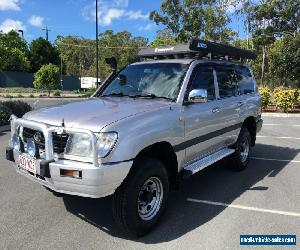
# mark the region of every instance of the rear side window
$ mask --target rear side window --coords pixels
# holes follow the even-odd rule
[[[190,90],[191,91],[195,89],[206,89],[208,97],[207,95],[208,100],[214,100],[215,98],[215,92],[214,79],[213,72],[212,68],[200,67],[199,67],[195,69],[195,73],[193,78],[192,79]]]
[[[219,94],[220,98],[225,98],[233,96],[235,96],[237,92],[237,83],[234,69],[232,68],[221,67],[217,67],[216,71],[217,75],[217,79],[219,88]]]
[[[248,67],[240,65],[236,65],[236,72],[238,84],[238,88],[239,92],[240,95],[247,94],[255,92],[255,85],[250,71]]]

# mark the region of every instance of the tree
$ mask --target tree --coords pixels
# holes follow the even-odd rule
[[[251,6],[249,9],[249,17],[250,31],[252,32],[254,44],[258,50],[260,46],[262,53],[261,74],[261,83],[264,83],[265,72],[268,72],[268,53],[270,45],[274,43],[276,39],[283,36],[287,34],[292,37],[296,37],[299,31],[300,27],[300,0],[263,0],[260,4]]]
[[[62,36],[58,36],[55,42],[63,61],[65,68],[66,74],[76,76],[86,76],[92,65],[95,59],[95,43],[93,40],[87,39],[81,37],[73,36],[68,36],[64,37]]]
[[[104,58],[113,56],[117,59],[119,68],[123,67],[127,64],[137,60],[137,53],[139,48],[147,46],[148,40],[143,37],[132,37],[131,33],[127,31],[117,32],[116,33],[111,30],[107,30],[99,35],[99,62],[100,78],[103,79],[109,74],[111,70],[109,66],[104,62]],[[66,73],[71,75],[82,76],[95,76],[96,68],[96,53],[95,55],[96,44],[94,40],[86,39],[81,37],[71,36],[65,37],[58,37],[55,42],[56,45],[63,59],[63,62],[66,66]]]
[[[34,75],[34,87],[38,89],[44,89],[48,90],[48,96],[50,96],[51,89],[52,90],[54,90],[59,88],[60,86],[60,68],[55,65],[51,64],[47,64],[42,66],[39,71],[37,71]]]
[[[20,50],[21,49],[16,48],[12,48],[6,47],[1,44],[0,45],[0,70],[13,71],[28,71],[30,68],[30,63],[25,53]]]
[[[175,45],[179,43],[176,40],[176,39],[168,29],[158,30],[157,33],[156,37],[151,43],[151,47],[158,47],[160,46]]]
[[[16,31],[12,30],[11,31],[7,33],[2,33],[0,30],[0,45],[2,45],[5,47],[12,48],[16,48],[23,52],[27,56],[29,56],[29,50],[27,42],[22,38],[20,36]]]
[[[104,62],[104,58],[114,56],[117,60],[119,69],[130,63],[135,62],[138,58],[137,54],[140,47],[146,47],[148,43],[148,39],[141,37],[132,37],[131,33],[127,31],[123,31],[114,33],[112,30],[107,30],[99,35],[99,54],[100,64],[99,62],[100,70],[100,78],[104,79],[111,71],[110,67]],[[95,76],[96,67],[94,62],[91,73]]]
[[[298,87],[300,87],[300,33],[294,38],[290,37],[292,36],[286,35],[282,39],[278,39],[270,46],[269,59],[269,73],[270,77],[276,85],[282,85],[286,86],[290,83],[292,83]]]
[[[152,11],[150,14],[150,19],[156,22],[156,24],[161,24],[165,26],[179,42],[187,42],[193,38],[201,38],[225,42],[229,42],[235,34],[232,30],[226,27],[230,20],[226,13],[226,10],[218,3],[221,1],[213,0],[185,0],[181,1],[179,0],[164,0],[160,7],[161,11]]]
[[[60,63],[60,59],[58,50],[51,43],[46,40],[42,38],[38,38],[38,39],[32,41],[30,45],[30,54],[31,54],[30,58],[32,66],[32,72],[35,72],[40,69],[43,65],[51,63],[52,64],[59,65]]]
[[[0,69],[2,70],[13,71],[28,71],[30,68],[30,62],[28,58],[29,53],[28,46],[25,40],[20,37],[18,33],[13,30],[9,32],[5,34],[5,33],[0,32]]]

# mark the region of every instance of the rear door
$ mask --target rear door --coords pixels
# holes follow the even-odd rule
[[[216,65],[215,68],[215,75],[217,80],[218,86],[217,100],[216,103],[219,110],[218,123],[221,124],[219,131],[220,143],[223,148],[229,145],[234,144],[237,139],[240,127],[239,113],[238,111],[241,104],[240,99],[238,95],[237,78],[236,77],[234,65],[230,66],[222,65]]]

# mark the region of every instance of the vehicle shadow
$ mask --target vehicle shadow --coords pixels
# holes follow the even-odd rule
[[[225,160],[212,166],[182,182],[180,190],[172,192],[170,195],[167,209],[158,226],[150,233],[144,237],[140,238],[130,238],[121,231],[114,222],[112,218],[111,205],[111,197],[107,197],[102,199],[89,199],[72,196],[66,196],[63,198],[66,209],[73,214],[107,233],[115,237],[133,240],[147,244],[152,244],[171,241],[201,226],[215,217],[225,209],[226,207],[197,204],[187,201],[187,198],[191,198],[205,200],[221,202],[229,204],[231,203],[242,194],[248,190],[253,190],[257,192],[263,192],[269,188],[255,185],[265,177],[273,177],[281,171],[289,162],[269,161],[262,161],[252,159],[247,169],[241,172],[234,172],[227,169],[224,165]],[[279,158],[288,156],[290,160],[294,159],[299,153],[300,149],[295,149],[275,146],[271,145],[258,144],[252,155],[256,156],[257,152],[271,152]]]

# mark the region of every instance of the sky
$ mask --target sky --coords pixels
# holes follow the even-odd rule
[[[41,36],[45,37],[44,27],[48,27],[49,31],[49,40],[54,41],[58,35],[66,36],[67,35],[75,35],[93,39],[95,38],[95,0],[90,0],[0,0],[0,30],[7,32],[12,29],[24,31],[24,37],[28,42]],[[158,26],[148,18],[150,11],[159,9],[162,0],[98,0],[99,4],[99,32],[109,29],[116,31],[128,30],[135,36],[142,36],[147,37],[151,42],[155,37],[156,31],[162,29],[162,26]],[[239,33],[240,37],[244,37],[243,22],[232,14],[232,21],[229,26],[235,31]]]

